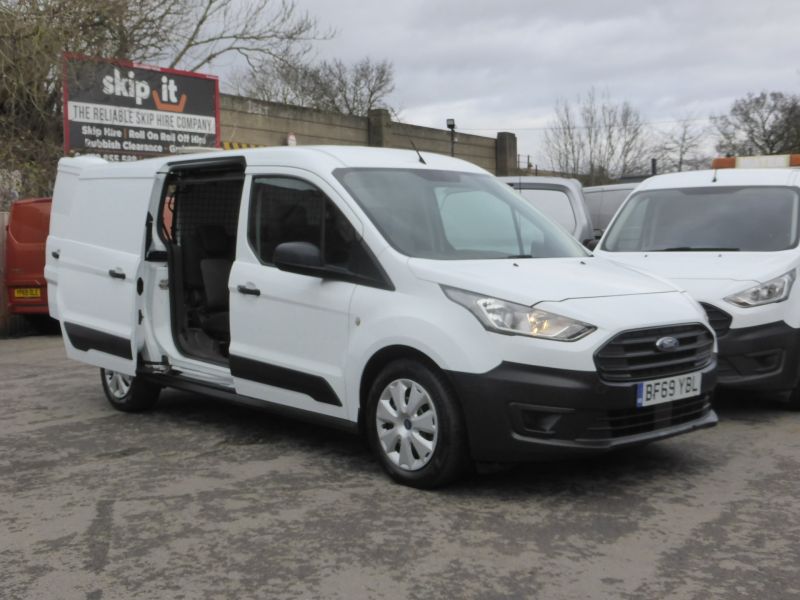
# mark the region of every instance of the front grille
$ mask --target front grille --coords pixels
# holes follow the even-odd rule
[[[718,337],[725,335],[729,331],[732,319],[731,315],[713,305],[704,303],[700,303],[707,315],[711,326]]]
[[[660,378],[698,370],[707,366],[713,358],[713,336],[707,328],[700,324],[683,325],[635,330],[624,332],[615,337],[595,354],[595,363],[600,377],[607,381],[639,381]],[[672,337],[677,339],[679,343],[677,349],[667,352],[659,351],[656,346],[656,342],[663,337]]]
[[[690,422],[706,415],[711,409],[708,397],[685,399],[648,407],[610,410],[602,415],[586,430],[586,434],[589,439],[603,439],[624,437],[653,431]]]

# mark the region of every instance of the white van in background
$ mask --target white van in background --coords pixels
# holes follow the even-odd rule
[[[595,239],[600,238],[618,209],[634,189],[638,186],[640,182],[628,182],[626,183],[583,187],[583,196],[591,218]]]
[[[518,461],[542,456],[600,452],[640,444],[714,425],[718,420],[708,401],[715,382],[715,339],[698,304],[673,286],[608,260],[592,257],[580,244],[489,173],[469,163],[435,154],[372,148],[311,146],[267,148],[113,164],[91,157],[61,159],[56,180],[46,268],[50,314],[60,321],[68,357],[100,367],[102,387],[111,405],[126,412],[152,408],[162,387],[173,387],[264,407],[365,434],[384,469],[397,481],[417,487],[433,487],[453,480],[474,461]]]
[[[577,241],[584,242],[594,238],[592,221],[584,199],[580,182],[576,179],[556,177],[528,176],[504,176],[498,178],[517,191],[536,208],[567,230]]]
[[[800,408],[800,292],[796,282],[800,258],[800,170],[787,168],[759,169],[726,168],[655,176],[641,183],[618,212],[595,251],[597,255],[667,278],[690,293],[705,309],[718,337],[719,349],[719,384],[727,387],[762,391],[791,392],[786,398],[793,407]]]

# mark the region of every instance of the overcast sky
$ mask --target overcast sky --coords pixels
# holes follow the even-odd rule
[[[629,100],[649,122],[660,123],[691,114],[704,119],[711,113],[726,112],[732,101],[750,91],[773,90],[800,93],[800,0],[558,0],[554,1],[520,0],[488,1],[474,0],[297,0],[297,5],[337,31],[335,38],[319,45],[319,56],[354,61],[365,56],[394,62],[396,89],[390,101],[406,122],[444,128],[446,118],[453,117],[460,130],[492,136],[499,129],[517,133],[519,151],[541,162],[541,129],[549,123],[558,97],[572,99],[592,86],[608,91],[614,101]]]

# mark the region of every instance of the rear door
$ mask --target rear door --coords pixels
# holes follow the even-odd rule
[[[153,175],[129,170],[124,167],[92,166],[75,169],[69,163],[60,166],[54,193],[50,235],[47,242],[46,268],[51,314],[60,321],[68,356],[79,361],[131,375],[135,373],[140,338],[137,334],[141,318],[142,289],[141,272],[146,234],[148,209],[155,190]]]

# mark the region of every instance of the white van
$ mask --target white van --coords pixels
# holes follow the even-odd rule
[[[715,340],[699,305],[671,285],[609,261],[591,257],[576,241],[487,172],[469,163],[435,154],[350,147],[293,147],[153,159],[113,165],[96,158],[61,159],[55,189],[46,268],[51,314],[61,322],[68,357],[100,367],[103,389],[113,407],[130,412],[152,407],[161,387],[174,387],[249,403],[366,434],[383,467],[395,480],[418,487],[433,487],[454,479],[472,461],[516,461],[552,454],[594,452],[646,442],[713,425],[717,420],[708,400],[715,382]]]
[[[653,177],[640,184],[619,211],[596,249],[596,254],[669,279],[688,292],[703,305],[719,340],[718,383],[727,387],[772,392],[791,391],[787,401],[799,408],[798,383],[800,379],[800,292],[794,287],[800,260],[800,170],[786,169],[726,169],[678,173]]]
[[[591,218],[595,239],[600,238],[618,209],[624,201],[638,185],[639,181],[616,184],[583,187],[583,196]]]
[[[514,189],[540,211],[560,225],[576,239],[582,243],[595,238],[592,221],[583,195],[581,183],[577,179],[556,177],[530,176],[504,176],[498,178]]]

